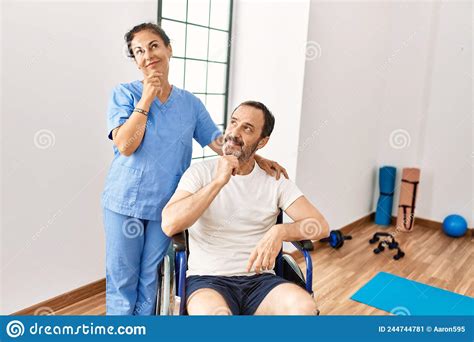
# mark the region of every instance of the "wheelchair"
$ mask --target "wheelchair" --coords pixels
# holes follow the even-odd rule
[[[158,269],[158,287],[156,305],[155,311],[156,315],[186,315],[186,304],[185,291],[186,281],[187,259],[189,254],[188,237],[188,232],[185,231],[172,237],[172,243],[168,252]],[[310,295],[314,297],[312,286],[313,266],[310,253],[313,249],[313,243],[309,240],[291,242],[299,251],[303,253],[306,265],[306,278],[293,258],[288,254],[284,254],[281,249],[275,261],[275,266],[274,270],[277,275],[287,280],[296,284],[306,290]],[[283,213],[281,210],[275,223],[280,225],[283,221]]]

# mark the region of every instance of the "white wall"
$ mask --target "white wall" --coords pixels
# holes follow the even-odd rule
[[[423,144],[420,148],[422,173],[422,189],[418,215],[441,222],[448,214],[457,213],[466,218],[470,227],[474,227],[473,189],[474,183],[474,160],[472,140],[474,124],[472,103],[473,99],[472,41],[473,35],[472,18],[472,2],[438,4],[434,9],[436,17],[435,27],[436,36],[433,42],[431,62],[432,70],[427,91],[426,116],[424,128]]]
[[[297,172],[297,184],[326,217],[332,228],[339,228],[367,214],[371,209],[371,200],[373,188],[373,174],[376,162],[375,128],[377,116],[381,107],[380,94],[382,79],[375,73],[373,67],[384,57],[386,22],[386,7],[381,3],[311,2],[308,36],[308,50],[315,50],[316,54],[310,54],[306,64],[305,74]]]
[[[378,167],[388,165],[397,167],[397,174],[393,210],[393,215],[397,217],[400,182],[403,167],[417,167],[422,168],[421,175],[421,182],[418,193],[416,215],[420,216],[420,205],[424,200],[427,184],[425,176],[425,170],[421,167],[420,149],[423,143],[427,116],[426,105],[428,97],[429,78],[432,73],[432,47],[435,35],[434,26],[436,19],[432,3],[425,2],[406,5],[394,4],[387,6],[389,13],[387,17],[388,27],[387,35],[389,39],[384,58],[377,66],[376,70],[383,80],[383,87],[378,95],[381,99],[382,105],[377,120],[377,130],[374,137],[377,148],[377,154],[376,185],[374,182],[374,199],[373,210],[375,211],[379,192],[378,183]],[[404,24],[400,25],[405,18]]]
[[[421,177],[416,212],[417,216],[441,222],[449,214],[456,213],[465,217],[470,227],[474,226],[471,190],[474,175],[471,152],[472,124],[472,6],[469,2],[445,3],[440,2],[390,6],[392,27],[397,27],[398,37],[392,36],[390,62],[384,64],[385,85],[382,96],[383,108],[379,117],[377,141],[377,165],[392,165],[398,167],[397,184],[393,214],[397,216],[398,191],[403,167],[421,167]],[[403,18],[405,25],[397,25]]]
[[[141,75],[123,53],[123,34],[134,25],[143,21],[156,21],[157,1],[137,2],[25,2],[7,1],[3,3],[2,28],[2,151],[2,198],[1,275],[1,314],[7,314],[105,277],[105,249],[100,198],[105,176],[113,154],[111,144],[107,138],[105,110],[108,98],[114,84],[138,79]]]
[[[276,119],[275,128],[268,145],[259,153],[263,156],[277,161],[287,169],[291,178],[295,177],[304,73],[305,48],[308,20],[309,0],[288,1],[250,0],[236,0],[234,4],[232,42],[229,113],[240,103],[247,100],[256,100],[264,103],[272,112]]]
[[[297,183],[322,210],[334,230],[374,211],[378,188],[378,166],[395,165],[399,170],[398,184],[402,167],[421,167],[422,171],[417,216],[440,221],[449,213],[457,212],[465,217],[472,227],[472,161],[470,142],[473,128],[468,124],[472,113],[472,24],[469,19],[472,11],[469,3],[399,2],[325,2],[311,1],[308,46],[318,46],[319,57],[306,61],[305,83],[300,130],[300,151],[297,169]],[[398,190],[394,202],[394,215],[398,201]]]

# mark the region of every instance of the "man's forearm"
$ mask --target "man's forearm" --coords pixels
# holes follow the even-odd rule
[[[292,223],[288,223],[282,224],[275,226],[278,230],[280,236],[283,241],[287,241],[289,242],[293,241],[308,240],[318,240],[327,237],[329,234],[329,226],[326,220],[323,218],[318,219],[314,218],[307,218]]]
[[[162,229],[168,236],[172,236],[189,228],[203,213],[207,209],[224,185],[220,182],[214,180],[195,193],[187,197],[170,204],[163,209],[162,218]]]

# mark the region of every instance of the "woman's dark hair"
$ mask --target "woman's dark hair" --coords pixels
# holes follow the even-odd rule
[[[168,36],[164,30],[158,25],[153,23],[144,23],[134,26],[130,31],[125,34],[124,38],[126,42],[128,50],[128,56],[131,58],[135,58],[135,57],[131,48],[131,43],[136,33],[138,33],[144,30],[148,30],[160,36],[166,46],[170,46],[170,40]]]
[[[245,101],[235,108],[233,112],[238,108],[242,106],[249,106],[258,109],[262,111],[264,115],[264,123],[261,134],[261,138],[269,137],[271,134],[274,128],[275,123],[275,119],[273,115],[269,109],[262,103],[257,101]]]

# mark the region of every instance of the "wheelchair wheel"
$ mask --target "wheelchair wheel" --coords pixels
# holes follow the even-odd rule
[[[296,262],[291,256],[287,254],[282,254],[283,278],[295,283],[304,289],[306,289],[306,285],[305,278],[301,270]]]
[[[174,313],[175,283],[174,264],[174,260],[169,254],[164,257],[160,270],[160,278],[159,287],[157,293],[157,300],[156,315],[171,315]]]

